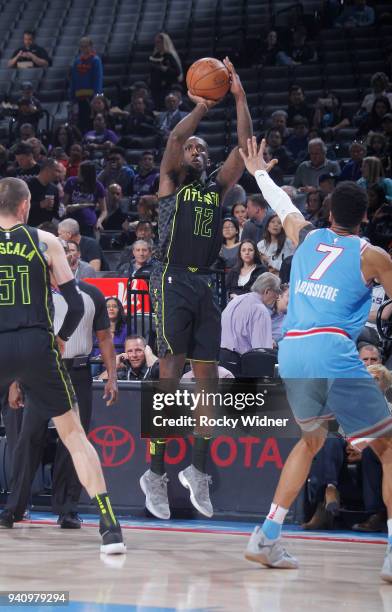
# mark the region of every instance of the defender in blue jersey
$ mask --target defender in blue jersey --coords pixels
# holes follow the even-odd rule
[[[248,153],[241,152],[248,171],[254,175],[265,199],[280,217],[287,235],[298,247],[293,257],[290,280],[290,298],[283,339],[279,346],[279,369],[286,385],[288,399],[294,415],[302,430],[302,437],[291,452],[284,466],[270,511],[262,527],[256,527],[248,544],[245,554],[246,559],[272,567],[293,569],[298,567],[298,562],[283,547],[280,540],[281,527],[290,506],[306,481],[313,458],[323,445],[327,432],[325,421],[336,418],[351,443],[361,449],[369,444],[383,465],[383,495],[388,514],[388,546],[381,575],[384,580],[392,583],[392,415],[383,396],[359,357],[355,342],[368,317],[371,304],[371,285],[376,277],[388,295],[392,295],[392,261],[386,252],[365,242],[358,237],[359,228],[367,209],[367,193],[354,182],[341,182],[333,193],[331,201],[330,228],[315,230],[296,208],[285,192],[275,185],[268,174],[275,162],[266,163],[263,157],[265,142],[257,149],[256,139],[248,140]]]

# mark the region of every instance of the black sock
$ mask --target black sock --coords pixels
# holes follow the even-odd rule
[[[150,447],[151,463],[150,468],[153,473],[159,475],[163,475],[165,472],[164,457],[166,446],[166,441],[162,439],[152,439],[150,442]]]
[[[204,437],[195,434],[194,441],[192,460],[192,465],[196,468],[201,472],[206,473],[206,462],[209,448],[210,438]]]
[[[107,492],[97,495],[93,498],[98,508],[100,516],[100,524],[106,528],[116,527],[119,524],[112,509],[109,497]]]

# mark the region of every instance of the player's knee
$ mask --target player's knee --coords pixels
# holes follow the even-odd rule
[[[381,462],[389,460],[390,462],[392,459],[392,438],[378,438],[380,439],[375,439],[371,441],[369,445],[380,460]]]
[[[320,450],[324,444],[325,440],[325,433],[322,431],[317,430],[317,431],[310,434],[308,433],[303,435],[301,442],[305,447],[307,451],[313,456],[317,454]]]

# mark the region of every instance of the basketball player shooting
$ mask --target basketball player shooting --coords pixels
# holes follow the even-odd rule
[[[65,343],[76,329],[83,315],[84,305],[63,249],[57,238],[47,232],[26,225],[30,208],[30,192],[25,182],[16,178],[0,179],[0,386],[21,385],[31,399],[31,409],[40,413],[41,418],[53,420],[59,436],[71,455],[79,480],[96,504],[100,515],[100,531],[102,538],[101,552],[108,554],[124,553],[125,549],[120,526],[112,510],[98,456],[88,440],[80,422],[75,394],[61,355]],[[56,338],[53,331],[53,306],[50,279],[51,272],[68,307],[63,324]],[[109,406],[115,401],[117,394],[116,381],[105,387],[105,397]]]
[[[283,547],[280,540],[282,524],[289,509],[305,482],[313,459],[323,445],[327,432],[325,424],[328,419],[336,419],[342,427],[349,442],[360,450],[369,445],[381,461],[383,469],[383,496],[388,514],[388,545],[381,574],[385,581],[392,582],[392,417],[385,399],[377,385],[358,356],[356,340],[368,317],[371,304],[371,286],[374,279],[378,278],[388,295],[392,295],[392,262],[387,253],[359,238],[358,233],[368,205],[366,192],[354,182],[341,182],[332,194],[330,219],[330,229],[316,229],[306,221],[284,191],[276,186],[267,173],[277,161],[264,162],[265,141],[257,148],[256,138],[252,138],[240,153],[248,170],[255,178],[264,197],[280,218],[287,236],[298,246],[292,261],[289,305],[284,327],[284,337],[279,346],[279,371],[285,383],[289,403],[295,418],[302,430],[302,437],[292,450],[284,466],[269,513],[261,528],[256,526],[244,554],[247,559],[274,568],[296,569],[299,563]]]
[[[160,378],[166,380],[169,386],[177,383],[182,374],[186,356],[191,360],[195,379],[207,386],[218,379],[217,362],[221,336],[220,313],[212,292],[210,268],[217,258],[221,243],[221,205],[227,190],[238,181],[245,168],[237,146],[233,149],[213,180],[207,177],[210,164],[207,142],[193,135],[200,122],[217,102],[187,93],[196,106],[174,129],[169,137],[160,168],[159,203],[159,222],[160,260],[151,274],[150,287],[156,318]],[[146,496],[146,507],[156,517],[167,520],[170,516],[164,460],[165,439],[155,440],[150,443],[151,467],[140,479],[141,487]],[[180,481],[190,492],[191,502],[197,510],[207,517],[212,517],[213,510],[209,495],[210,478],[205,471],[209,440],[207,436],[195,435],[192,464],[179,474]],[[244,90],[231,62],[226,58],[224,63],[230,75],[230,90],[236,102],[238,143],[245,148],[247,140],[252,134],[252,123]]]

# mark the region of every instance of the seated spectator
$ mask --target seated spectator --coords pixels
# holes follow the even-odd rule
[[[316,227],[324,227],[319,225],[322,206],[324,197],[320,189],[315,191],[311,191],[306,194],[306,203],[304,217]]]
[[[94,237],[96,230],[100,232],[103,228],[102,222],[106,219],[107,211],[104,186],[96,179],[95,165],[91,162],[86,162],[80,163],[78,176],[69,178],[66,183],[64,189],[64,205],[68,216],[78,221],[81,233],[86,236]],[[97,210],[100,216],[97,216]]]
[[[371,156],[379,158],[382,163],[385,174],[390,170],[389,163],[390,165],[390,156],[388,155],[387,144],[387,140],[383,133],[369,132],[367,139],[367,157]]]
[[[222,313],[222,324],[221,357],[223,349],[231,353],[243,354],[253,349],[262,348],[273,348],[271,315],[270,311],[276,302],[280,292],[280,279],[273,274],[266,272],[258,277],[252,286],[250,292],[236,297],[230,301]],[[226,357],[230,356],[226,352]]]
[[[291,134],[285,142],[285,146],[289,152],[295,164],[297,165],[302,162],[306,158],[308,151],[308,129],[309,125],[307,119],[301,116],[295,116],[292,124],[293,130]]]
[[[109,297],[105,299],[108,316],[110,324],[110,330],[113,341],[115,352],[119,355],[123,353],[125,345],[125,341],[127,336],[127,328],[126,319],[123,306],[120,300],[116,297]],[[91,354],[92,357],[100,357],[100,351],[96,341],[94,344],[94,348]]]
[[[33,84],[29,81],[25,81],[21,83],[22,96],[17,101],[18,110],[16,117],[17,124],[20,126],[25,123],[29,123],[36,129],[37,129],[39,121],[43,115],[42,105],[38,98],[34,94]]]
[[[272,212],[268,204],[260,192],[255,194],[248,196],[247,205],[248,221],[243,225],[242,240],[251,240],[257,244],[260,240],[264,232],[268,218],[268,211]]]
[[[382,364],[381,355],[379,349],[374,345],[370,344],[366,344],[361,346],[359,350],[359,357],[364,363],[367,367],[378,364]]]
[[[151,151],[144,151],[140,158],[133,184],[133,193],[135,197],[138,197],[146,195],[152,195],[158,193],[159,181],[159,167],[155,167],[155,162],[154,153]]]
[[[337,178],[334,174],[330,173],[324,173],[319,178],[319,189],[321,192],[323,198],[333,192],[336,186]]]
[[[30,178],[27,182],[31,196],[31,200],[30,211],[28,221],[29,225],[36,227],[42,223],[55,220],[59,220],[59,192],[56,183],[59,171],[59,163],[50,158],[42,163],[39,174]]]
[[[106,230],[123,230],[125,233],[128,229],[128,216],[127,212],[128,206],[128,199],[123,197],[121,186],[118,184],[114,183],[109,185],[107,193],[107,216],[103,223],[103,228]]]
[[[275,347],[277,347],[278,343],[283,337],[283,326],[285,318],[287,313],[289,298],[289,284],[281,284],[280,289],[280,293],[273,307],[271,315],[272,327],[272,335]]]
[[[52,144],[54,149],[56,147],[60,147],[70,156],[70,150],[73,144],[77,141],[81,140],[80,132],[76,131],[75,125],[74,127],[66,123],[58,126],[54,131]]]
[[[72,103],[76,103],[78,107],[78,126],[83,134],[89,129],[90,123],[90,100],[96,95],[102,93],[103,83],[103,74],[102,61],[93,48],[93,42],[91,38],[87,37],[81,37],[79,44],[79,53],[75,59],[71,68],[70,91],[70,98]]]
[[[82,146],[78,143],[73,143],[70,148],[70,152],[67,167],[66,178],[77,177],[79,173],[79,168],[81,163],[83,159],[83,151]]]
[[[150,76],[151,90],[156,110],[162,110],[165,96],[169,93],[172,85],[183,80],[183,75],[181,61],[173,43],[168,34],[161,32],[155,36],[153,54],[149,57],[150,67]]]
[[[297,26],[292,35],[292,41],[287,47],[286,51],[282,51],[277,54],[277,64],[282,65],[293,66],[317,60],[317,56],[314,49],[307,41],[307,35],[306,28],[302,25]]]
[[[389,83],[388,78],[386,74],[382,72],[377,72],[372,75],[370,83],[371,84],[372,92],[368,94],[363,98],[360,108],[369,113],[371,112],[374,102],[377,97],[387,97],[392,106],[392,93],[389,89]]]
[[[110,103],[104,94],[96,94],[90,102],[90,111],[91,125],[93,126],[94,121],[95,117],[99,114],[103,115],[106,125],[110,130],[114,129],[115,118],[115,114],[111,113]]]
[[[248,218],[246,203],[238,202],[233,204],[232,208],[230,213],[232,217],[236,218],[239,225],[239,241],[241,238],[244,226]]]
[[[119,141],[119,137],[111,130],[107,129],[105,119],[103,113],[97,113],[93,121],[93,130],[86,133],[83,140],[84,144],[93,156],[97,153],[102,153],[102,152],[112,148]]]
[[[366,152],[366,148],[361,142],[355,141],[350,144],[350,158],[343,168],[339,177],[339,181],[347,180],[356,181],[362,176],[361,171],[362,161],[365,156]]]
[[[193,106],[193,105],[189,98],[183,94],[183,88],[181,84],[179,83],[175,83],[171,88],[170,94],[171,93],[175,95],[176,95],[179,101],[179,110],[188,113],[192,110]]]
[[[383,129],[383,120],[384,116],[392,112],[391,104],[386,96],[377,96],[374,101],[372,108],[370,112],[361,122],[358,131],[358,136],[362,137],[367,135],[371,131],[377,131],[381,132]]]
[[[291,128],[294,127],[296,117],[300,116],[306,119],[308,125],[312,123],[314,110],[306,103],[304,93],[302,87],[296,84],[294,84],[289,87],[288,95],[287,126]]]
[[[131,89],[131,96],[130,103],[125,106],[124,110],[128,115],[131,110],[133,101],[137,98],[142,97],[145,103],[145,105],[148,111],[154,111],[154,103],[152,99],[151,92],[149,87],[145,81],[137,81],[132,84]]]
[[[136,223],[135,227],[140,225],[140,222],[144,221],[148,222],[154,226],[157,220],[158,198],[156,195],[145,195],[140,197],[137,203],[137,211],[139,219]]]
[[[131,196],[133,192],[133,185],[135,174],[133,170],[125,163],[125,152],[123,148],[119,147],[112,147],[107,155],[104,168],[98,175],[97,179],[107,188],[114,183],[120,185],[124,196]]]
[[[239,240],[239,225],[237,219],[232,217],[224,219],[222,227],[223,244],[219,253],[219,257],[223,260],[225,270],[229,270],[236,264],[240,245]]]
[[[132,246],[132,258],[118,266],[117,270],[119,274],[127,278],[132,277],[139,278],[143,277],[148,278],[152,269],[152,243],[145,240],[137,239]]]
[[[23,45],[14,51],[11,58],[8,62],[8,67],[21,69],[26,68],[45,68],[51,65],[51,61],[45,49],[35,44],[34,40],[36,35],[30,30],[25,30],[23,34]]]
[[[335,21],[335,27],[356,28],[357,27],[367,27],[373,25],[375,21],[375,13],[373,8],[367,5],[367,0],[354,0],[353,6],[346,6],[343,11]]]
[[[291,241],[287,238],[280,219],[278,215],[273,214],[268,220],[264,233],[264,238],[256,245],[261,256],[261,260],[268,268],[270,272],[279,272],[283,261],[287,257],[293,255],[295,248]]]
[[[151,222],[146,220],[139,220],[134,227],[130,222],[128,231],[117,238],[119,246],[118,248],[122,249],[116,270],[120,270],[124,264],[128,264],[132,256],[132,244],[137,240],[144,240],[153,245],[153,250],[156,239],[154,232],[154,228]],[[124,248],[124,245],[131,245]],[[150,197],[149,195],[144,197]]]
[[[277,55],[281,50],[281,46],[278,40],[278,36],[276,30],[272,30],[268,32],[261,46],[261,51],[260,64],[263,66],[275,66],[277,62]]]
[[[366,190],[371,185],[376,184],[380,186],[384,191],[387,202],[392,202],[392,179],[388,178],[385,178],[384,171],[381,160],[376,157],[365,157],[362,162],[361,172],[363,176],[356,182]]]
[[[42,142],[36,137],[30,137],[26,142],[32,147],[33,155],[35,162],[41,165],[47,158],[48,153]]]
[[[103,270],[107,269],[105,259],[102,250],[97,241],[93,238],[81,235],[79,224],[75,219],[68,218],[61,221],[58,226],[58,234],[59,238],[67,242],[70,241],[74,241],[79,245],[82,259],[88,263],[97,271]]]
[[[171,131],[187,114],[185,111],[179,110],[180,102],[180,98],[171,92],[165,97],[164,104],[165,102],[165,111],[161,112],[158,118],[157,123],[162,143],[165,144]]]
[[[386,195],[384,189],[379,184],[374,184],[369,186],[367,190],[369,201],[368,217],[369,221],[365,234],[372,244],[380,247],[388,251],[390,250],[392,243],[392,202],[386,202]]]
[[[118,354],[116,359],[117,375],[118,380],[140,381],[143,380],[157,380],[159,377],[159,360],[153,353],[151,348],[147,344],[143,336],[135,335],[131,335],[126,338],[125,343],[125,352]],[[100,380],[107,380],[107,372],[105,371],[99,377]]]
[[[138,137],[149,136],[158,134],[158,129],[155,122],[155,118],[152,111],[148,110],[145,100],[141,97],[137,97],[132,100],[129,115],[126,117],[123,131],[124,135],[120,142],[125,144],[123,145],[132,144],[132,140],[128,137]]]
[[[13,154],[15,149],[18,144],[24,142],[22,143],[27,142],[30,138],[35,137],[35,129],[33,125],[29,123],[23,123],[19,128],[18,133],[19,131],[19,137],[16,142],[14,146],[10,149]]]
[[[324,131],[324,134],[329,134],[332,141],[335,135],[340,129],[348,127],[350,125],[350,121],[343,109],[341,98],[332,91],[328,91],[324,96],[316,101],[313,122],[313,126]]]
[[[67,241],[65,249],[67,254],[67,258],[71,269],[77,281],[82,280],[86,278],[96,278],[96,270],[90,265],[86,262],[81,259],[80,247],[78,243],[74,241]]]
[[[270,118],[271,120],[271,128],[279,130],[282,137],[282,141],[284,144],[290,133],[289,129],[287,127],[287,123],[288,115],[286,111],[282,110],[277,110],[272,113]]]
[[[327,159],[326,154],[327,149],[325,144],[321,139],[317,138],[309,141],[308,146],[308,150],[310,161],[303,161],[298,167],[295,174],[293,183],[295,187],[299,188],[303,191],[307,192],[318,188],[318,182],[320,175],[327,173],[331,173],[337,176],[340,174],[340,167],[338,162]]]
[[[257,249],[256,244],[249,240],[240,242],[236,263],[231,269],[226,276],[226,287],[227,293],[230,299],[237,295],[241,295],[250,291],[253,284],[258,276],[267,271],[267,267],[261,263],[260,256]]]
[[[39,174],[40,170],[40,166],[35,162],[31,145],[24,143],[20,143],[15,147],[14,152],[16,163],[8,169],[7,175],[16,177],[26,181],[30,178]]]
[[[288,174],[293,170],[295,166],[293,161],[287,149],[282,143],[282,137],[281,133],[278,129],[274,128],[270,128],[266,134],[266,142],[268,146],[268,152],[272,160],[277,158],[279,167],[284,173]]]

